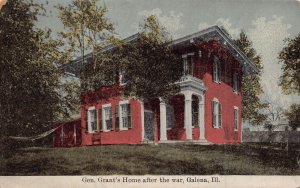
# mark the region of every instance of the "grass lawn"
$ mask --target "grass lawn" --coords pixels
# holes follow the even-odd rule
[[[208,146],[196,145],[161,145],[121,145],[99,146],[68,148],[30,148],[19,150],[13,157],[6,159],[1,159],[0,164],[0,175],[117,175],[142,175],[146,174],[159,175],[209,175],[213,174],[228,175],[300,175],[300,169],[295,167],[288,158],[268,155],[268,152],[260,155],[259,151],[254,150],[247,146],[213,145]]]

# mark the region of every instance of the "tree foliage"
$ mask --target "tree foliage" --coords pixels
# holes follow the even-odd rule
[[[255,124],[259,124],[266,120],[266,115],[265,115],[260,111],[263,109],[269,106],[267,105],[269,104],[261,102],[259,96],[264,92],[260,83],[260,79],[263,67],[261,60],[261,57],[257,54],[255,50],[252,46],[252,42],[251,42],[243,31],[242,30],[239,37],[235,42],[237,45],[243,52],[256,66],[258,70],[258,74],[250,75],[246,77],[243,78],[242,83],[242,92],[243,96],[242,107],[243,107],[242,112],[242,116],[244,120],[249,120],[249,121],[254,123]]]
[[[110,63],[112,59],[112,54],[102,53],[103,48],[110,43],[115,43],[116,39],[114,36],[114,29],[113,25],[106,16],[108,10],[105,5],[101,6],[97,6],[98,0],[74,0],[70,6],[66,7],[60,5],[57,7],[59,11],[59,16],[65,28],[65,31],[59,33],[65,45],[64,62],[68,63],[75,57],[81,55],[81,87],[82,91],[92,90],[106,84],[108,84],[114,80],[113,77],[115,68],[112,68],[113,64]],[[87,66],[84,64],[87,59],[85,58],[88,53],[92,54],[91,63]]]
[[[289,126],[294,130],[296,130],[296,128],[300,127],[300,105],[298,104],[292,104],[289,109],[285,112],[285,116],[288,118],[289,122]]]
[[[164,28],[160,26],[155,16],[151,16],[146,19],[144,24],[141,27],[141,32],[136,35],[131,41],[121,41],[113,44],[114,46],[110,51],[105,53],[106,56],[96,63],[95,67],[87,66],[84,72],[85,75],[89,75],[89,80],[88,85],[93,87],[86,87],[95,89],[108,84],[114,85],[118,80],[118,74],[122,73],[123,77],[126,81],[126,85],[122,85],[122,94],[127,97],[135,97],[141,99],[147,99],[149,100],[160,97],[167,97],[178,92],[180,87],[174,83],[179,80],[182,72],[181,60],[174,54],[170,45],[171,39],[164,29]]]
[[[59,17],[62,22],[64,26],[64,31],[59,33],[61,37],[65,43],[65,52],[66,62],[76,56],[81,55],[82,58],[88,52],[93,52],[93,61],[97,63],[98,59],[97,52],[99,52],[107,42],[114,39],[113,35],[114,29],[113,25],[106,16],[107,12],[106,6],[98,6],[97,4],[100,0],[74,0],[68,7],[60,6],[62,5],[57,6],[59,13]]]
[[[58,49],[61,44],[60,41],[52,40],[50,31],[40,29],[35,27],[38,15],[42,9],[41,5],[22,0],[16,0],[8,2],[0,11],[0,68],[0,127],[0,134],[2,139],[11,136],[31,136],[42,133],[52,127],[54,122],[65,115],[65,106],[68,105],[68,99],[63,96],[59,93],[60,84],[59,80],[62,75],[58,65],[54,63],[62,57]]]
[[[123,57],[120,65],[120,69],[125,71],[125,75],[127,83],[124,87],[124,94],[128,96],[134,96],[143,99],[152,99],[160,97],[164,97],[166,98],[179,92],[179,87],[175,82],[179,80],[182,75],[182,64],[181,60],[173,51],[170,45],[171,39],[162,26],[160,26],[155,16],[149,16],[145,21],[145,23],[142,27],[142,31],[135,42],[124,44],[122,51]]]
[[[300,94],[300,32],[295,38],[291,39],[290,38],[286,39],[287,44],[286,45],[279,54],[279,60],[282,65],[283,75],[282,73],[280,85],[282,86],[283,91],[287,94]],[[300,127],[300,105],[298,104],[295,104],[291,105],[289,110],[284,114],[288,117],[289,121],[289,125],[294,129],[296,129],[296,127]]]
[[[280,123],[281,121],[284,117],[284,111],[282,107],[280,107],[275,104],[269,104],[268,108],[266,110],[266,117],[267,115],[266,121],[264,127],[268,129],[270,131],[272,131],[281,126],[283,126]]]
[[[300,33],[293,39],[286,39],[287,43],[287,44],[282,50],[279,55],[279,61],[283,64],[282,67],[283,73],[281,77],[281,80],[280,85],[282,86],[283,90],[286,94],[297,93],[295,94],[300,94]]]

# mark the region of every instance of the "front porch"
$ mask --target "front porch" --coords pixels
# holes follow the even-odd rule
[[[205,137],[205,121],[204,117],[205,111],[205,97],[204,93],[206,89],[204,85],[203,81],[190,75],[184,75],[178,83],[180,86],[181,90],[179,94],[168,99],[169,100],[161,98],[151,105],[150,106],[156,106],[152,109],[149,108],[149,103],[142,103],[142,110],[143,120],[142,125],[143,129],[142,139],[143,137],[143,143],[159,142],[157,143],[178,143],[201,144],[209,144]]]

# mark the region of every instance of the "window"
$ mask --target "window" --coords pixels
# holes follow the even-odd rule
[[[181,56],[183,57],[184,67],[184,75],[192,75],[193,73],[193,63],[194,53],[190,53],[186,55]]]
[[[87,132],[92,133],[98,132],[97,131],[97,112],[95,108],[96,107],[92,107],[88,109],[87,114]]]
[[[167,105],[166,107],[167,123],[167,128],[170,129],[173,127],[174,123],[174,107],[170,105]]]
[[[112,130],[112,109],[110,104],[106,105],[103,105],[102,112],[102,117],[103,115],[102,119],[103,131],[108,131]]]
[[[120,86],[121,85],[125,85],[127,81],[126,76],[126,74],[124,70],[120,70],[119,77]]]
[[[236,130],[237,132],[238,128],[238,108],[236,107],[234,107],[234,130]]]
[[[192,101],[192,125],[194,126],[198,126],[199,108],[199,104],[198,100],[194,99]]]
[[[214,58],[213,67],[213,80],[218,83],[222,82],[221,81],[221,63],[218,57],[215,56]]]
[[[212,124],[214,128],[221,128],[222,124],[222,114],[221,105],[217,99],[214,99],[212,102]]]
[[[238,78],[238,74],[236,73],[235,73],[233,75],[233,90],[236,92],[240,91],[239,90],[239,85],[238,80],[239,82]]]
[[[117,108],[118,110],[116,116],[116,121],[119,120],[119,123],[118,121],[117,125],[120,130],[128,130],[128,128],[132,128],[131,115],[131,110],[130,105],[128,101],[122,101],[118,107]]]

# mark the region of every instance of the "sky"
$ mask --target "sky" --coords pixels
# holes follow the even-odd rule
[[[174,39],[199,31],[213,25],[219,25],[226,28],[233,38],[237,38],[241,30],[244,30],[251,40],[256,51],[262,58],[263,66],[264,66],[261,83],[265,92],[261,97],[262,100],[267,101],[273,104],[286,108],[293,103],[300,103],[300,97],[295,95],[283,95],[281,88],[278,84],[281,73],[281,64],[277,61],[278,54],[285,44],[284,39],[288,38],[294,38],[300,31],[300,0],[100,0],[99,5],[105,4],[108,9],[108,17],[114,25],[119,36],[124,38],[137,32],[139,28],[139,24],[148,16],[152,14],[156,15],[161,24],[172,34]],[[58,4],[67,5],[71,3],[71,0],[48,0],[48,4],[44,5],[48,13],[48,17],[43,17],[39,19],[38,26],[51,28],[54,33],[64,29],[57,16],[58,11],[53,7]],[[46,0],[34,0],[42,3],[46,3]]]

